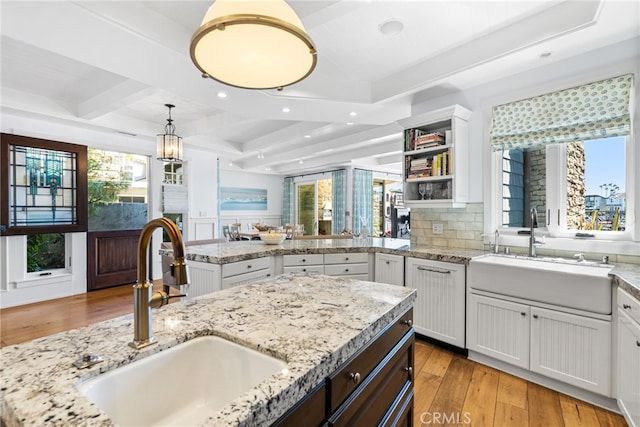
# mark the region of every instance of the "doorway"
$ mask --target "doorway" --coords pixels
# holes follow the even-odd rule
[[[320,179],[318,180],[297,183],[295,186],[296,201],[295,210],[295,217],[298,224],[304,225],[304,234],[309,235],[326,235],[332,233],[332,179]]]

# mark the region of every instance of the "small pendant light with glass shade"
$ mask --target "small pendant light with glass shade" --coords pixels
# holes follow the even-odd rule
[[[157,134],[157,159],[168,162],[177,162],[182,161],[183,150],[182,139],[181,137],[175,134],[175,127],[171,115],[171,109],[176,107],[175,105],[169,104],[164,104],[169,110],[169,115],[164,130],[164,134]]]

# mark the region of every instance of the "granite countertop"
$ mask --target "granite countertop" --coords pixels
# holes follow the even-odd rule
[[[133,316],[129,315],[1,349],[0,387],[0,413],[7,426],[74,425],[108,426],[113,424],[102,411],[87,400],[74,386],[80,382],[198,336],[215,335],[264,352],[286,361],[288,372],[274,375],[218,412],[216,416],[205,421],[202,425],[219,426],[248,426],[269,424],[278,418],[394,319],[412,306],[416,297],[415,291],[404,287],[324,276],[283,275],[269,281],[223,290],[197,298],[195,304],[181,301],[153,311],[153,331],[158,343],[138,351],[127,346],[133,337]],[[82,353],[94,353],[103,357],[105,361],[87,369],[79,370],[71,365]]]
[[[336,253],[359,252],[386,253],[413,257],[430,260],[466,264],[475,257],[491,253],[481,250],[416,247],[411,247],[409,240],[388,238],[356,238],[348,239],[287,240],[278,245],[267,245],[260,241],[243,241],[185,247],[187,260],[218,264],[222,264],[275,255],[280,255],[314,253]],[[613,263],[614,267],[611,272],[616,284],[640,301],[640,265],[634,264]],[[160,254],[168,254],[172,253],[171,249],[161,249]]]

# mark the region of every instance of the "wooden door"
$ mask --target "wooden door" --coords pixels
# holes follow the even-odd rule
[[[87,291],[91,291],[126,284],[132,284],[136,281],[137,271],[137,250],[138,240],[141,230],[110,230],[87,232],[87,258]]]

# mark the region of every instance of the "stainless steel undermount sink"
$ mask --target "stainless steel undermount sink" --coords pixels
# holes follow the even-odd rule
[[[614,266],[594,263],[564,260],[501,255],[486,255],[472,259],[469,264],[468,277],[468,284],[471,289],[490,292],[549,304],[604,314],[611,314],[611,279],[608,274]]]
[[[184,426],[200,424],[223,407],[253,388],[269,377],[285,370],[287,366],[285,362],[215,336],[206,336],[193,339],[81,383],[77,387],[88,399],[104,411],[118,425],[129,426],[179,425]]]

